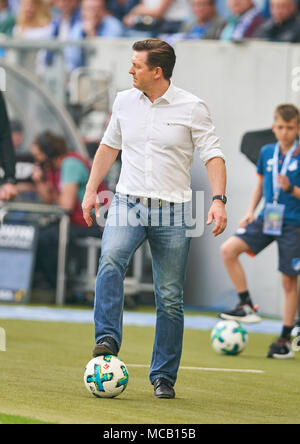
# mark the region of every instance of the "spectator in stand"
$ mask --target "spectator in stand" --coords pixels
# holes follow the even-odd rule
[[[229,41],[238,41],[247,38],[252,38],[257,28],[263,23],[265,19],[256,6],[252,0],[228,0],[228,5],[232,13],[232,15],[229,19],[226,25],[222,31],[220,36],[220,40]]]
[[[24,139],[24,131],[23,126],[20,120],[16,119],[12,119],[10,122],[12,140],[16,155],[23,154],[26,152],[23,145]]]
[[[53,38],[57,38],[61,40],[67,40],[71,34],[73,26],[80,21],[80,0],[57,0],[55,5],[59,12],[55,15],[52,21],[52,30],[51,35]]]
[[[32,178],[36,186],[36,189],[42,201],[48,204],[57,204],[70,215],[70,222],[69,239],[71,243],[75,238],[89,236],[100,237],[101,231],[98,225],[87,227],[83,218],[81,207],[81,202],[83,198],[90,171],[90,165],[89,160],[85,158],[78,153],[73,151],[68,151],[65,139],[48,131],[46,131],[38,136],[33,143],[32,150],[36,163]],[[42,272],[51,288],[56,288],[57,262],[57,257],[59,233],[59,228],[58,223],[54,223],[40,228],[36,264],[36,271]],[[102,183],[102,190],[107,189]]]
[[[51,15],[48,7],[43,0],[21,0],[19,10],[16,21],[16,25],[14,28],[13,33],[15,37],[25,39],[46,39],[50,37],[51,31]]]
[[[216,0],[216,8],[219,15],[223,18],[227,20],[228,20],[231,15],[228,6],[227,2],[224,0]],[[254,0],[254,2],[265,18],[270,18],[269,4],[269,0]]]
[[[271,18],[259,27],[255,35],[256,38],[277,42],[285,42],[296,43],[300,42],[300,17],[298,14],[298,3],[294,0],[271,0],[270,2]]]
[[[0,0],[0,34],[3,34],[8,36],[12,36],[14,25],[15,27],[15,18],[11,11],[10,10],[8,4],[8,0]]]
[[[110,13],[121,21],[123,20],[124,16],[128,14],[132,8],[139,4],[139,0],[107,0],[107,8]]]
[[[191,0],[193,15],[194,17],[192,21],[188,21],[184,23],[181,29],[181,32],[185,33],[184,38],[187,39],[217,39],[226,23],[224,19],[217,14],[216,9],[215,0]]]
[[[54,17],[51,24],[52,25],[51,30],[50,38],[61,40],[68,40],[72,39],[75,26],[80,22],[80,0],[57,0],[56,5],[55,5],[59,12]],[[65,66],[68,73],[78,66],[80,66],[79,58],[80,61],[81,55],[80,47],[66,47],[64,52],[65,58]],[[46,65],[52,65],[55,61],[54,53],[47,51],[46,54]]]
[[[126,27],[130,29],[127,35],[135,35],[134,31],[145,32],[145,37],[149,36],[156,37],[160,34],[174,34],[179,32],[181,26],[190,14],[190,6],[188,0],[141,0],[141,3],[135,7],[125,16],[123,21]]]
[[[85,38],[100,37],[114,38],[123,36],[124,30],[122,23],[117,18],[112,16],[108,11],[106,7],[106,0],[82,0],[80,19],[74,25],[70,31],[69,40],[77,40]],[[65,49],[65,56],[67,68],[67,72],[71,72],[75,68],[86,65],[85,54],[81,47],[71,46]],[[71,2],[75,0],[67,0]],[[47,61],[48,63],[49,58],[48,56]]]
[[[110,38],[117,37],[122,37],[124,33],[123,25],[118,19],[110,14],[106,6],[106,0],[83,0],[82,5],[82,16],[81,21],[74,30],[73,36],[78,38],[93,37],[106,37]]]
[[[21,120],[14,118],[10,120],[11,135],[15,153],[16,161],[16,175],[17,183],[16,185],[18,193],[18,201],[37,201],[37,196],[34,184],[31,178],[32,173],[33,169],[33,157],[26,149],[24,145],[24,130]]]
[[[264,17],[269,19],[271,17],[270,8],[270,0],[257,0],[260,4],[262,12],[264,16]],[[298,6],[298,9],[300,6],[300,0],[295,0]]]

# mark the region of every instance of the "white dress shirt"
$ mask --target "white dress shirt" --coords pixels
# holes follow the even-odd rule
[[[135,88],[118,93],[113,108],[111,120],[101,142],[109,147],[122,150],[122,166],[119,181],[116,188],[117,192],[130,195],[162,199],[171,202],[183,202],[190,201],[192,197],[190,170],[193,163],[195,149],[197,149],[201,160],[205,163],[215,157],[222,157],[225,161],[206,103],[195,96],[176,87],[171,83],[169,88],[164,95],[152,103],[144,93]]]

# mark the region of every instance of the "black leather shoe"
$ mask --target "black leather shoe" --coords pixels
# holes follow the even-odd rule
[[[175,392],[173,386],[170,381],[167,380],[163,378],[158,378],[153,382],[154,388],[154,396],[158,398],[162,398],[169,399],[175,398]]]
[[[118,347],[116,342],[112,337],[108,336],[99,340],[95,347],[94,348],[93,353],[93,357],[95,357],[105,355],[113,355],[117,356],[118,354]]]

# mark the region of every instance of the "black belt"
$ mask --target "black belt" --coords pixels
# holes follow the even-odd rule
[[[150,208],[160,208],[165,207],[169,208],[174,207],[175,202],[170,202],[165,200],[136,196],[130,195],[126,194],[128,195],[123,195],[125,196],[136,203],[139,203]]]

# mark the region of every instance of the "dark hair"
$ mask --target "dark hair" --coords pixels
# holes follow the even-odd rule
[[[277,106],[274,117],[276,121],[276,117],[281,117],[285,122],[289,122],[294,119],[296,118],[298,123],[300,123],[300,114],[299,109],[295,106],[291,104],[284,104]]]
[[[53,133],[49,131],[45,131],[35,138],[34,143],[38,145],[42,152],[51,160],[61,155],[65,155],[68,151],[65,139],[64,138]]]
[[[150,68],[161,67],[165,79],[168,80],[172,77],[173,71],[176,61],[176,57],[174,49],[167,43],[158,39],[149,39],[141,41],[135,42],[132,48],[135,51],[148,51],[148,56],[147,63]]]
[[[10,122],[10,127],[12,132],[23,132],[23,126],[21,121],[17,119],[12,119]],[[1,3],[2,0],[0,0]]]

